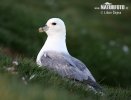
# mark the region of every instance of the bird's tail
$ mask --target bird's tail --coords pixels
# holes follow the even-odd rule
[[[90,78],[87,79],[89,80],[84,80],[83,83],[87,85],[89,85],[90,88],[97,93],[101,93],[100,94],[102,93],[103,95],[103,90],[101,86]]]

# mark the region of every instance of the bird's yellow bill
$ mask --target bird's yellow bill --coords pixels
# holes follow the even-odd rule
[[[43,27],[40,27],[38,30],[40,33],[43,32],[44,32]]]

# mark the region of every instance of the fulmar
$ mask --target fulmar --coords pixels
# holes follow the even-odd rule
[[[79,82],[87,84],[89,87],[93,88],[93,90],[97,91],[101,91],[101,86],[98,84],[93,76],[84,63],[79,60],[76,58],[70,55],[67,49],[66,42],[66,28],[64,22],[59,18],[52,18],[47,21],[47,22],[44,26],[39,28],[39,32],[46,32],[47,36],[45,43],[42,48],[38,54],[36,61],[39,66],[41,67],[45,67],[50,70],[52,70],[59,74],[60,76],[68,78],[74,80],[79,81]]]

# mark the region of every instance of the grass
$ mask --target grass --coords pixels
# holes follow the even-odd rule
[[[131,58],[131,36],[131,32],[130,13],[130,9],[123,11],[121,15],[101,15],[98,10],[94,10],[94,7],[98,6],[106,1],[101,0],[99,1],[93,1],[86,0],[82,1],[70,0],[62,1],[64,0],[50,0],[50,2],[47,0],[22,0],[24,1],[16,0],[1,0],[0,3],[0,85],[2,86],[0,90],[0,99],[4,100],[13,98],[26,99],[47,99],[49,100],[53,98],[47,98],[45,94],[53,93],[48,97],[53,97],[55,94],[56,99],[73,99],[77,100],[81,99],[104,100],[121,100],[125,99],[129,100],[131,97],[130,91],[131,85],[130,86],[131,80],[131,66],[130,60]],[[47,20],[52,17],[58,17],[62,18],[65,22],[67,27],[67,45],[69,50],[72,55],[78,58],[84,62],[92,73],[98,82],[104,87],[106,91],[106,95],[102,97],[98,95],[94,95],[91,91],[87,91],[83,85],[77,86],[77,84],[66,79],[63,79],[57,75],[45,69],[38,68],[35,62],[36,57],[46,38],[46,34],[38,34],[38,28],[46,23]],[[12,66],[13,59],[18,59],[20,64],[16,68],[19,74],[15,74],[7,71],[8,67]],[[124,4],[130,8],[131,4],[129,0],[123,0],[115,1],[111,0],[110,2],[114,4]],[[21,79],[23,77],[25,78],[28,84],[24,83]],[[37,75],[31,80],[28,79],[34,74]]]
[[[108,86],[103,86],[105,92],[106,93],[102,96],[98,94],[94,94],[94,92],[90,90],[85,86],[76,82],[61,78],[60,76],[55,73],[48,70],[44,68],[40,68],[35,64],[33,60],[26,58],[21,58],[18,60],[19,64],[18,66],[13,65],[12,62],[14,60],[9,57],[5,56],[0,56],[0,66],[1,66],[0,69],[1,74],[0,78],[1,80],[0,85],[3,87],[0,87],[0,98],[4,100],[12,100],[13,98],[17,98],[17,100],[27,99],[30,100],[34,99],[33,100],[37,99],[41,100],[45,99],[46,100],[59,100],[63,99],[68,100],[66,99],[73,100],[77,100],[81,99],[83,100],[87,99],[94,100],[128,100],[131,98],[131,94],[130,89],[123,89],[119,87],[115,88],[107,87]],[[9,70],[9,68],[13,68],[14,66],[15,70]]]

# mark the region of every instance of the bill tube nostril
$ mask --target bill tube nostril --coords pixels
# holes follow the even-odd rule
[[[39,32],[43,32],[48,30],[49,27],[46,25],[44,27],[40,27],[39,30]]]

